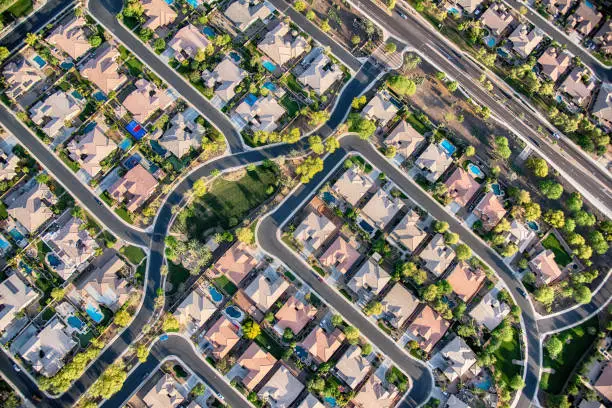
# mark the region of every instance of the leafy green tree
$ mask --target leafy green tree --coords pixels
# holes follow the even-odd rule
[[[52,299],[58,302],[62,300],[65,296],[65,289],[63,288],[53,288],[51,291],[51,295]]]
[[[120,361],[109,366],[99,377],[97,381],[91,386],[88,392],[89,395],[95,398],[100,398],[108,399],[111,397],[121,389],[127,377],[127,372],[124,363]]]
[[[329,19],[326,19],[322,21],[320,27],[321,30],[326,33],[330,31],[331,29],[331,27],[329,23]]]
[[[515,374],[510,380],[508,384],[510,388],[514,390],[518,390],[522,389],[525,385],[525,384],[522,378],[519,374]]]
[[[328,137],[325,141],[325,149],[327,153],[332,153],[337,150],[340,146],[340,144],[337,138],[333,137]]]
[[[385,49],[385,53],[390,54],[396,51],[397,50],[397,46],[396,44],[392,42],[388,42],[387,44],[386,42],[384,49]]]
[[[563,189],[562,185],[558,183],[551,180],[545,180],[540,183],[539,187],[542,194],[543,194],[548,198],[554,200],[559,199],[563,193]]]
[[[353,35],[351,38],[351,42],[353,46],[356,46],[360,44],[361,43],[361,39],[360,36],[356,35]]]
[[[316,15],[314,11],[310,9],[309,9],[306,14],[306,18],[310,21],[313,21],[316,17]]]
[[[449,225],[447,222],[443,221],[435,221],[434,226],[434,231],[437,233],[443,233],[447,231],[449,227]]]
[[[444,233],[444,240],[446,244],[453,245],[459,242],[459,236],[457,233],[453,233],[448,231]]]
[[[548,176],[548,166],[545,160],[541,158],[534,157],[530,157],[526,163],[527,167],[532,170],[532,171],[537,177],[544,178]]]
[[[241,227],[243,228],[238,228],[236,231],[236,236],[239,241],[244,243],[250,245],[254,244],[255,240],[254,234],[251,228],[249,227]]]
[[[338,314],[334,314],[331,318],[331,322],[334,327],[337,327],[341,325],[343,321],[342,316]]]
[[[157,51],[161,51],[165,50],[166,46],[166,43],[164,39],[162,38],[157,38],[154,43],[154,49]]]
[[[565,224],[565,218],[564,214],[562,210],[554,210],[550,209],[545,213],[543,218],[546,223],[555,228],[562,228]]]
[[[571,192],[570,197],[566,200],[566,204],[569,211],[574,212],[581,210],[581,209],[583,205],[583,199],[580,193],[576,192]]]
[[[325,147],[320,136],[316,135],[313,135],[308,138],[309,145],[311,150],[316,154],[320,155],[324,153],[325,149]]]
[[[40,38],[38,34],[29,32],[29,33],[26,34],[25,43],[33,47],[37,44]]]
[[[8,47],[0,46],[0,62],[1,62],[7,59],[10,54],[9,50],[6,48]]]
[[[543,286],[539,288],[534,292],[534,298],[541,303],[545,305],[551,305],[553,302],[555,298],[555,294],[553,289],[547,286]]]
[[[464,153],[466,157],[471,157],[475,155],[475,149],[474,147],[470,145],[471,146],[467,146]]]
[[[531,202],[530,202],[523,204],[524,212],[524,216],[525,220],[530,221],[534,221],[538,220],[541,216],[541,208],[539,204]]]
[[[146,344],[139,344],[136,348],[136,352],[139,362],[144,363],[148,358],[149,353],[149,349]]]
[[[584,210],[580,210],[575,213],[574,218],[576,225],[583,227],[591,227],[595,225],[596,223],[596,219],[594,215]]]
[[[373,348],[371,344],[369,343],[365,343],[362,347],[362,353],[360,353],[364,356],[368,356],[370,354],[371,354]]]
[[[115,314],[114,319],[114,323],[121,327],[125,327],[129,325],[132,316],[125,309],[121,309]]]
[[[250,319],[248,320],[242,324],[242,331],[245,338],[252,340],[256,338],[261,333],[261,329],[259,325],[254,321]]]
[[[456,81],[451,81],[446,84],[447,89],[451,92],[455,92],[458,88],[458,82]]]
[[[598,254],[601,255],[605,254],[608,250],[609,246],[603,234],[599,231],[595,230],[590,233],[589,238],[589,242],[594,251]]]
[[[304,184],[309,182],[316,174],[323,170],[324,165],[322,159],[318,157],[312,156],[308,156],[296,169],[296,174],[300,176],[300,182]]]
[[[192,189],[195,196],[200,197],[204,196],[206,194],[207,190],[206,179],[202,178],[195,181]]]
[[[583,285],[578,285],[580,286],[575,287],[573,291],[573,297],[574,301],[580,304],[587,304],[591,302],[592,294],[591,290],[587,286]]]
[[[196,397],[201,396],[203,395],[206,390],[206,386],[202,383],[198,382],[191,390],[191,394]]]
[[[414,81],[402,75],[395,75],[390,77],[387,82],[389,87],[393,89],[397,94],[404,96],[411,96],[415,94],[416,90],[416,85]]]
[[[559,336],[552,336],[546,343],[545,347],[550,357],[554,360],[556,360],[559,356],[563,350],[564,343],[557,337]]]
[[[309,112],[308,116],[309,118],[309,125],[313,126],[317,126],[324,123],[329,119],[330,115],[328,111],[324,110],[320,110],[318,111],[313,111]]]
[[[162,330],[165,332],[177,332],[180,330],[180,326],[179,322],[175,316],[169,313],[166,313],[162,324]]]
[[[382,313],[383,309],[383,307],[381,303],[377,301],[373,301],[366,305],[364,309],[364,313],[369,316],[374,315],[378,315]]]
[[[360,95],[362,96],[356,97],[354,98],[351,105],[353,109],[358,110],[359,110],[366,105],[367,100],[365,95]]]
[[[504,159],[508,159],[509,158],[511,154],[511,150],[509,146],[508,140],[506,137],[502,136],[497,136],[496,138],[495,136],[496,151],[499,156]]]
[[[367,140],[373,135],[376,129],[376,125],[373,121],[369,120],[357,113],[350,113],[347,122],[349,127],[349,131],[357,133],[361,139]]]
[[[89,45],[90,44],[93,48],[97,47],[102,43],[102,39],[101,37],[97,35],[94,35],[88,38]]]
[[[456,257],[458,261],[470,259],[472,255],[471,249],[465,244],[459,244],[455,249]]]
[[[360,334],[359,330],[353,326],[348,326],[344,328],[344,333],[348,342],[351,344],[355,344],[358,342]]]
[[[296,11],[301,12],[305,11],[307,7],[307,3],[301,0],[296,0],[293,5]]]

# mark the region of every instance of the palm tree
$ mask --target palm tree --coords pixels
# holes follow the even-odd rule
[[[27,32],[25,41],[28,45],[33,46],[38,42],[40,38],[38,34],[36,33],[28,33]]]

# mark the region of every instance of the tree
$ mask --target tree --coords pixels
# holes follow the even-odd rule
[[[364,309],[364,313],[369,316],[374,315],[378,315],[382,313],[383,309],[383,307],[381,303],[377,301],[373,301],[366,305]]]
[[[464,153],[466,157],[471,157],[475,155],[475,149],[474,147],[470,145],[471,146],[467,146]]]
[[[359,45],[361,42],[361,38],[357,35],[353,35],[351,38],[351,43],[355,46]]]
[[[538,301],[546,306],[550,305],[553,303],[555,296],[554,290],[551,288],[547,286],[543,286],[539,288],[534,292],[534,298]]]
[[[193,185],[193,192],[195,196],[200,197],[204,196],[206,194],[207,190],[206,180],[203,178],[196,180]]]
[[[563,189],[562,185],[558,183],[551,180],[545,180],[540,182],[539,188],[541,193],[545,195],[548,199],[556,200],[560,198],[563,192]]]
[[[52,299],[58,302],[62,300],[64,298],[65,294],[65,289],[63,288],[53,288],[51,292],[51,295]]]
[[[338,314],[334,314],[331,318],[331,322],[334,327],[337,327],[341,325],[343,321],[342,316]]]
[[[426,287],[422,294],[423,299],[428,302],[431,302],[435,300],[440,296],[438,287],[434,284],[430,284],[430,285]]]
[[[567,242],[570,246],[577,247],[584,245],[586,241],[583,236],[575,232],[574,232],[567,234]]]
[[[462,318],[467,308],[466,304],[462,301],[459,301],[459,302],[455,307],[452,312],[453,313],[453,317],[458,320]]]
[[[25,41],[28,45],[33,47],[38,43],[39,39],[39,35],[35,33],[27,33],[26,36]]]
[[[236,236],[239,241],[246,244],[250,245],[254,244],[255,240],[253,230],[249,227],[241,227],[243,228],[238,228],[236,231]]]
[[[314,135],[308,138],[309,145],[311,150],[316,154],[320,155],[324,153],[325,149],[325,147],[320,136]]]
[[[97,47],[102,43],[102,39],[101,37],[97,35],[94,35],[88,38],[88,41],[92,48],[93,47]]]
[[[386,0],[387,5],[387,9],[389,10],[393,10],[394,9],[396,4],[396,0]]]
[[[349,131],[357,133],[361,139],[367,140],[372,136],[376,129],[376,124],[372,121],[367,119],[359,114],[355,113],[350,113],[347,122],[349,127]]]
[[[559,336],[552,336],[546,343],[545,347],[550,357],[554,360],[556,360],[563,350],[564,343],[557,337]]]
[[[313,111],[309,112],[308,116],[309,118],[309,125],[314,126],[316,126],[326,122],[329,118],[330,116],[329,112],[328,112],[324,110],[319,110],[321,111]]]
[[[325,141],[325,149],[327,153],[332,153],[340,147],[340,144],[338,140],[334,137],[328,137]]]
[[[3,47],[0,47],[0,62],[1,62],[7,59],[10,54],[9,50],[5,47],[1,46]]]
[[[541,158],[534,157],[530,157],[526,163],[527,167],[532,170],[533,173],[538,177],[543,178],[547,177],[548,173],[548,166],[545,160]]]
[[[351,107],[356,110],[360,110],[366,104],[367,100],[365,95],[360,95],[362,96],[356,97],[354,98],[351,104]]]
[[[539,219],[541,215],[541,209],[539,204],[531,202],[528,202],[523,205],[524,212],[524,216],[525,220],[530,221],[535,221]]]
[[[307,5],[304,1],[300,0],[296,0],[293,5],[296,11],[301,12],[302,12],[307,9]]]
[[[316,17],[316,15],[314,11],[310,9],[309,9],[306,14],[306,18],[310,21],[314,20]]]
[[[389,43],[386,43],[384,48],[385,52],[385,53],[390,54],[396,51],[397,50],[397,46],[396,44],[392,42],[387,42]]]
[[[295,336],[292,329],[288,327],[284,329],[283,334],[283,340],[286,342],[290,342],[294,337]]]
[[[444,234],[444,240],[446,244],[453,245],[459,242],[459,236],[457,233],[453,233],[448,231]]]
[[[458,261],[470,259],[472,255],[471,249],[466,245],[464,244],[459,244],[455,249],[456,257]]]
[[[435,75],[438,80],[442,81],[446,79],[446,73],[442,71],[437,71]]]
[[[593,249],[597,254],[601,255],[605,254],[608,250],[609,246],[605,238],[601,232],[596,230],[591,232],[589,236],[589,240],[590,244]]]
[[[329,23],[329,19],[326,19],[322,21],[320,27],[321,30],[326,33],[329,31],[330,31],[331,27]]]
[[[353,345],[356,344],[359,338],[360,334],[359,330],[353,326],[348,325],[344,330],[344,333],[348,342]]]
[[[591,227],[595,225],[596,221],[596,219],[594,215],[584,210],[580,210],[575,213],[574,218],[576,225],[583,227]]]
[[[511,242],[506,245],[500,250],[500,255],[504,257],[509,257],[517,253],[519,249],[517,245]]]
[[[511,389],[515,390],[519,390],[523,388],[525,384],[522,378],[519,374],[515,374],[510,380],[508,385]]]
[[[369,356],[367,355],[371,354],[373,348],[371,344],[370,343],[366,343],[362,345],[362,350],[361,354],[364,356]]]
[[[416,85],[414,81],[410,79],[405,76],[399,75],[395,75],[388,79],[387,83],[389,87],[393,89],[397,94],[404,96],[411,96],[415,94],[416,90]]]
[[[434,224],[434,231],[437,233],[443,233],[447,231],[449,227],[449,225],[447,222],[443,221],[435,221]]]
[[[587,260],[591,258],[593,251],[591,246],[587,245],[582,245],[582,246],[575,248],[573,252],[579,258],[583,260]]]
[[[149,352],[149,348],[144,344],[139,344],[136,349],[137,359],[138,357],[139,362],[144,363],[148,358]]]
[[[125,327],[128,326],[131,320],[131,315],[124,309],[120,309],[115,315],[114,319],[114,323],[121,327]]]
[[[203,383],[199,382],[191,389],[191,394],[196,397],[203,395],[206,390],[206,386]]]
[[[574,212],[580,211],[583,205],[583,199],[580,193],[576,192],[572,192],[569,197],[566,201],[566,205],[569,211]]]
[[[549,209],[544,215],[543,220],[551,226],[555,228],[562,228],[565,224],[565,218],[564,214],[562,210],[555,210]]]
[[[175,316],[169,313],[164,314],[164,319],[162,325],[162,330],[165,332],[177,332],[180,330],[180,326],[179,322]]]
[[[413,53],[406,55],[405,59],[404,60],[404,65],[405,69],[411,70],[416,68],[421,62],[421,57],[416,54],[411,54]]]
[[[456,81],[451,81],[446,84],[447,89],[451,92],[455,92],[458,88],[458,82]]]
[[[252,340],[256,338],[261,333],[261,329],[259,325],[254,321],[250,319],[248,320],[242,324],[242,331],[245,338]]]
[[[580,304],[587,304],[591,302],[592,294],[591,290],[587,286],[583,285],[578,285],[580,286],[575,287],[573,291],[573,297],[574,301]]]
[[[157,51],[162,51],[166,48],[166,44],[164,39],[162,38],[157,38],[154,43],[154,49]]]
[[[111,397],[122,388],[123,384],[127,378],[127,373],[125,369],[125,366],[122,361],[113,364],[106,369],[98,379],[90,388],[88,392],[90,396],[96,398],[100,397],[108,400]]]
[[[500,157],[504,159],[508,159],[509,158],[511,154],[511,150],[509,147],[508,139],[506,137],[502,136],[497,136],[496,138],[495,136],[496,151]]]
[[[309,156],[299,165],[297,167],[295,171],[297,175],[301,176],[300,182],[304,184],[309,182],[312,178],[316,174],[323,170],[324,165],[322,159],[318,157],[313,156]]]

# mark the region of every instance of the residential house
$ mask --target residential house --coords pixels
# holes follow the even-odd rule
[[[449,398],[446,403],[445,408],[470,408],[470,406],[458,398],[456,395],[452,394]]]
[[[478,325],[487,327],[486,328],[490,331],[494,330],[510,312],[510,307],[505,303],[500,302],[497,297],[498,290],[492,290],[483,297],[482,301],[475,306],[469,313]]]
[[[238,342],[240,339],[238,327],[232,323],[229,319],[222,315],[206,333],[205,332],[204,339],[212,346],[212,356],[217,360],[223,359]]]
[[[442,338],[450,326],[451,325],[429,306],[425,305],[418,313],[408,328],[408,333],[418,342],[420,347],[428,354]]]
[[[158,381],[147,393],[143,398],[143,400],[147,408],[175,408],[179,406],[184,402],[184,398],[177,388],[178,382],[171,374],[164,374]]]
[[[154,84],[144,79],[140,79],[134,83],[136,89],[126,97],[122,104],[127,110],[131,112],[135,120],[140,123],[144,123],[149,116],[159,109],[163,110],[173,102],[173,98],[169,95],[167,91],[160,89]]]
[[[20,97],[33,87],[34,85],[43,80],[46,76],[43,71],[35,67],[26,58],[19,58],[21,59],[11,61],[4,66],[3,71],[3,75],[6,86],[5,94],[8,96],[15,99]]]
[[[108,128],[103,120],[98,122],[92,122],[93,127],[88,125],[86,133],[77,136],[68,143],[67,148],[70,158],[79,164],[82,169],[92,178],[96,176],[102,169],[101,162],[110,154],[116,150],[117,144],[106,136]]]
[[[529,268],[536,276],[538,285],[547,285],[559,279],[562,274],[562,272],[556,262],[554,253],[548,249],[544,249],[529,261]]]
[[[371,363],[366,357],[362,355],[362,350],[360,346],[356,345],[351,345],[340,359],[336,365],[336,372],[339,378],[341,378],[351,389],[355,389],[357,385],[361,383],[371,368]]]
[[[488,192],[480,201],[472,212],[482,221],[483,227],[487,232],[500,222],[506,213],[503,203],[499,198],[499,197],[492,192]]]
[[[173,154],[178,158],[182,158],[192,150],[200,149],[203,136],[206,131],[203,126],[198,123],[195,119],[199,114],[191,106],[184,111],[176,113],[169,122],[169,127],[163,134],[159,140],[159,144],[165,149]]]
[[[264,2],[252,2],[248,0],[236,0],[230,4],[223,14],[237,27],[239,31],[243,32],[259,19],[263,21],[271,14],[271,11]]]
[[[438,179],[448,168],[452,164],[453,160],[439,144],[431,143],[420,155],[415,162],[415,165],[421,169],[424,173],[425,178],[431,183],[435,183]]]
[[[480,185],[470,174],[461,167],[457,167],[457,168],[446,181],[444,184],[447,188],[447,194],[452,200],[451,207],[454,212],[456,212],[465,207],[479,189]]]
[[[570,66],[571,58],[569,54],[561,50],[559,50],[553,47],[549,47],[539,58],[537,62],[540,66],[540,72],[554,82],[556,82],[561,76]]]
[[[121,203],[125,202],[128,210],[134,213],[153,193],[157,186],[158,182],[141,164],[137,164],[112,185],[107,190],[108,194],[115,200]]]
[[[363,174],[352,168],[342,174],[342,176],[336,181],[332,187],[333,190],[352,206],[355,206],[360,199],[367,193],[374,184],[371,178],[367,175]]]
[[[317,364],[327,362],[341,345],[345,338],[345,334],[336,327],[330,334],[317,325],[300,344],[310,355]]]
[[[348,282],[348,286],[354,293],[358,294],[360,298],[368,300],[373,296],[378,295],[391,279],[391,276],[382,268],[383,267],[369,258],[366,262],[364,262],[352,279]]]
[[[258,264],[258,261],[253,257],[245,244],[238,242],[225,252],[221,258],[213,265],[218,274],[225,276],[237,286]]]
[[[378,189],[362,209],[361,212],[361,217],[374,227],[383,230],[400,210],[402,206],[402,201],[392,197],[383,190],[382,189]]]
[[[440,354],[447,364],[442,371],[449,381],[453,382],[464,377],[476,363],[477,358],[475,354],[461,337],[457,336],[440,351]]]
[[[573,4],[573,0],[543,0],[543,4],[546,6],[546,10],[554,17],[558,16],[565,16]]]
[[[296,378],[292,374],[284,365],[281,365],[277,371],[273,375],[257,393],[258,396],[265,401],[267,401],[271,408],[287,408],[292,404],[302,391],[304,389],[304,385]]]
[[[281,335],[287,327],[295,334],[299,334],[304,327],[314,318],[317,312],[316,308],[310,304],[302,302],[292,295],[278,311],[275,315],[277,321],[274,327]]]
[[[60,321],[59,317],[54,316],[36,336],[30,336],[27,332],[23,334],[29,336],[19,349],[18,354],[27,362],[32,365],[33,369],[46,377],[53,377],[64,365],[64,359],[78,343],[67,333],[65,325]],[[15,343],[20,343],[16,339]]]
[[[509,26],[515,22],[516,20],[512,14],[511,9],[502,4],[494,3],[482,14],[481,19],[483,26],[487,28],[492,35],[499,38]]]
[[[197,288],[190,292],[184,300],[183,300],[174,313],[174,315],[177,319],[181,328],[190,336],[194,335],[199,329],[215,312],[217,310],[217,306]]]
[[[250,299],[254,301],[257,307],[264,313],[273,305],[289,286],[288,282],[280,275],[275,271],[270,268],[261,274],[260,274],[245,288],[244,292]]]
[[[595,88],[595,81],[591,80],[591,73],[588,68],[576,67],[571,72],[566,78],[557,90],[568,94],[576,104],[582,106],[586,106]]]
[[[483,284],[486,278],[486,272],[481,268],[474,268],[464,261],[460,261],[453,269],[447,278],[448,283],[450,284],[454,292],[463,302],[468,303],[471,299],[479,290]]]
[[[125,262],[113,251],[109,250],[93,262],[93,267],[74,281],[73,286],[68,293],[70,300],[76,304],[93,306],[97,308],[101,305],[115,312],[128,300],[132,291],[132,287],[125,277],[118,275],[126,266]]]
[[[214,89],[214,96],[210,102],[219,109],[223,108],[235,95],[235,88],[246,78],[247,74],[231,57],[225,57],[215,68],[212,72],[207,71],[203,71],[202,78],[207,87]]]
[[[277,64],[282,65],[302,55],[310,47],[305,38],[296,33],[286,22],[280,22],[276,27],[267,33],[257,47]]]
[[[50,207],[56,203],[57,199],[46,184],[38,183],[34,178],[22,187],[16,193],[5,200],[8,214],[31,234],[32,234],[47,221],[53,218],[54,214]]]
[[[336,64],[332,63],[328,56],[324,52],[323,48],[315,47],[300,63],[304,70],[297,76],[297,80],[305,86],[315,91],[315,94],[322,95],[335,83],[343,78],[343,72]]]
[[[56,222],[55,226],[45,233],[42,239],[53,251],[63,265],[53,265],[56,272],[62,279],[67,280],[75,271],[85,265],[95,253],[98,248],[98,246],[95,240],[84,227],[84,223],[82,219],[71,216],[69,220],[60,225]]]
[[[414,252],[427,236],[427,233],[420,227],[420,215],[414,209],[410,209],[407,213],[389,235],[390,238],[410,253]]]
[[[612,83],[605,83],[600,87],[598,95],[593,104],[591,111],[592,115],[598,118],[600,122],[609,129],[612,129]]]
[[[82,56],[91,48],[85,28],[87,23],[83,17],[74,16],[74,17],[64,23],[57,24],[53,31],[46,38],[49,43],[58,47],[75,60],[79,59]]]
[[[505,239],[505,243],[512,243],[518,246],[518,253],[524,252],[537,235],[533,230],[528,227],[523,223],[515,219],[514,218],[510,224],[510,229],[507,231],[502,233]]]
[[[338,272],[344,274],[353,266],[360,256],[359,252],[354,247],[351,243],[347,242],[343,237],[338,236],[319,259],[322,265],[332,269],[332,271]]]
[[[438,277],[442,275],[443,273],[453,260],[455,256],[454,250],[445,244],[443,236],[437,233],[434,237],[420,253],[419,256],[425,263],[425,268]]]
[[[246,99],[241,102],[236,109],[232,119],[238,128],[243,129],[249,123],[253,131],[259,131],[272,132],[278,127],[277,123],[286,112],[284,108],[280,105],[272,94],[260,98],[252,97],[250,93]]]
[[[589,35],[594,28],[598,26],[603,17],[603,15],[596,9],[595,5],[587,1],[581,1],[578,7],[573,14],[568,17],[566,27],[573,29],[582,36],[585,37]]]
[[[608,19],[601,27],[596,33],[593,38],[593,42],[600,46],[599,51],[605,55],[612,54],[612,19]]]
[[[535,27],[530,30],[527,24],[519,24],[510,35],[508,39],[513,43],[513,50],[523,58],[527,58],[545,37],[544,32],[539,29],[540,28]]]
[[[390,100],[389,96],[385,93],[378,92],[368,103],[363,109],[361,113],[362,115],[371,120],[375,121],[382,127],[386,125],[397,113],[399,109]]]
[[[180,62],[187,59],[194,58],[199,50],[205,50],[211,42],[207,38],[202,31],[201,31],[190,23],[179,30],[168,44],[168,47],[174,51],[174,58]]]
[[[252,391],[270,371],[273,368],[277,361],[270,353],[264,351],[253,341],[239,358],[237,363],[245,372],[242,378],[242,382],[249,391]]]
[[[483,0],[458,0],[456,4],[460,6],[466,13],[471,14],[475,12],[478,7],[482,4]]]
[[[38,292],[25,282],[20,277],[16,272],[0,283],[0,334],[8,327],[19,312],[35,300],[38,296]]]
[[[419,304],[419,300],[408,290],[400,283],[396,283],[393,287],[383,298],[381,302],[383,309],[383,314],[385,318],[391,325],[397,329],[401,329],[404,323],[412,314],[416,309]]]
[[[45,134],[52,138],[56,137],[57,135],[66,124],[71,122],[81,113],[81,107],[75,97],[71,94],[65,93],[60,90],[52,94],[45,99],[38,101],[35,105],[31,107],[29,111],[32,121],[41,127]]]
[[[609,402],[612,401],[612,361],[608,361],[607,363],[604,363],[604,367],[601,373],[593,386],[593,387],[603,398]]]
[[[0,148],[0,181],[7,180],[11,180],[17,175],[17,171],[19,167],[20,163],[20,158],[16,155],[10,150],[7,152]],[[0,143],[5,142],[0,137]]]
[[[325,405],[320,402],[317,398],[310,393],[308,393],[307,397],[303,400],[297,408],[325,408]]]
[[[89,59],[82,67],[80,71],[82,76],[93,83],[107,95],[112,92],[120,88],[127,80],[127,76],[120,72],[118,60],[120,56],[119,50],[109,45],[96,51],[95,57]]]
[[[390,147],[394,147],[396,150],[396,154],[400,155],[405,160],[409,158],[412,154],[423,142],[425,138],[403,119],[398,124],[387,137],[384,142],[385,146]]]
[[[393,384],[383,385],[383,381],[376,375],[371,375],[361,388],[355,397],[352,401],[354,406],[357,408],[369,408],[373,407],[380,408],[390,408],[394,406],[398,394],[398,390]]]
[[[140,0],[144,10],[144,14],[148,17],[142,28],[147,28],[154,31],[160,27],[164,27],[173,23],[177,16],[177,14],[165,0]]]
[[[585,399],[583,399],[578,406],[578,408],[605,408],[605,405],[604,405],[598,401],[588,401]]]
[[[320,215],[314,212],[310,212],[306,218],[299,224],[294,233],[295,240],[304,245],[304,248],[309,252],[317,251],[321,246],[331,235],[335,231],[336,227],[328,218],[323,215]]]

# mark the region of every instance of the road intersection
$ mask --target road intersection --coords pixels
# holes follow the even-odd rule
[[[430,375],[420,362],[416,362],[385,336],[363,316],[348,308],[346,300],[317,280],[312,271],[296,260],[296,255],[279,246],[276,232],[286,221],[291,209],[315,192],[315,186],[329,174],[329,169],[335,166],[343,155],[354,152],[360,154],[386,174],[417,203],[425,208],[435,217],[447,221],[476,254],[489,264],[504,282],[522,310],[523,326],[527,341],[526,387],[520,397],[519,406],[529,406],[537,390],[541,361],[540,334],[552,330],[559,330],[578,319],[590,315],[610,300],[611,287],[606,281],[590,303],[549,318],[538,319],[529,301],[517,294],[521,285],[511,270],[491,248],[481,241],[457,219],[451,216],[402,172],[378,153],[372,145],[353,136],[341,138],[341,149],[326,158],[324,171],[316,175],[313,181],[301,186],[261,223],[258,233],[262,247],[282,260],[327,300],[411,376],[413,385],[405,402],[408,406],[417,406],[427,398],[432,387]],[[198,94],[195,100],[202,99],[203,116],[226,134],[232,153],[205,163],[187,175],[175,185],[160,209],[150,230],[144,231],[124,223],[66,168],[64,164],[34,135],[4,107],[0,107],[0,121],[79,202],[104,225],[123,240],[148,248],[148,260],[143,303],[132,323],[110,344],[68,391],[56,399],[41,394],[35,382],[23,373],[13,372],[11,359],[4,353],[0,354],[0,369],[25,396],[36,395],[41,398],[40,406],[62,406],[74,403],[89,387],[106,367],[125,351],[149,321],[154,311],[154,299],[161,284],[161,268],[164,256],[164,241],[172,216],[172,208],[182,202],[196,180],[211,175],[214,169],[222,171],[287,155],[293,151],[306,152],[307,144],[305,140],[293,145],[282,144],[249,150],[244,149],[242,140],[237,139],[235,128],[226,128],[228,120],[224,114],[206,105],[207,101]],[[225,381],[206,365],[188,342],[176,339],[169,343],[156,343],[150,360],[131,374],[117,398],[140,386],[142,371],[154,366],[161,356],[176,355],[204,377],[227,398],[238,398],[232,388],[227,389]],[[344,89],[329,121],[317,132],[324,137],[331,135],[347,116],[353,98],[363,92],[380,74],[380,67],[368,60]],[[180,84],[185,81],[173,71],[161,69],[163,80],[172,85],[179,85],[177,91],[193,104],[189,89]],[[133,52],[148,63],[147,48],[140,42],[130,43]],[[98,9],[94,6],[104,2],[90,4],[90,9],[103,22],[114,8]],[[122,41],[128,41],[133,35],[119,25],[122,30],[112,31]],[[236,399],[236,406],[242,406],[242,402]]]

